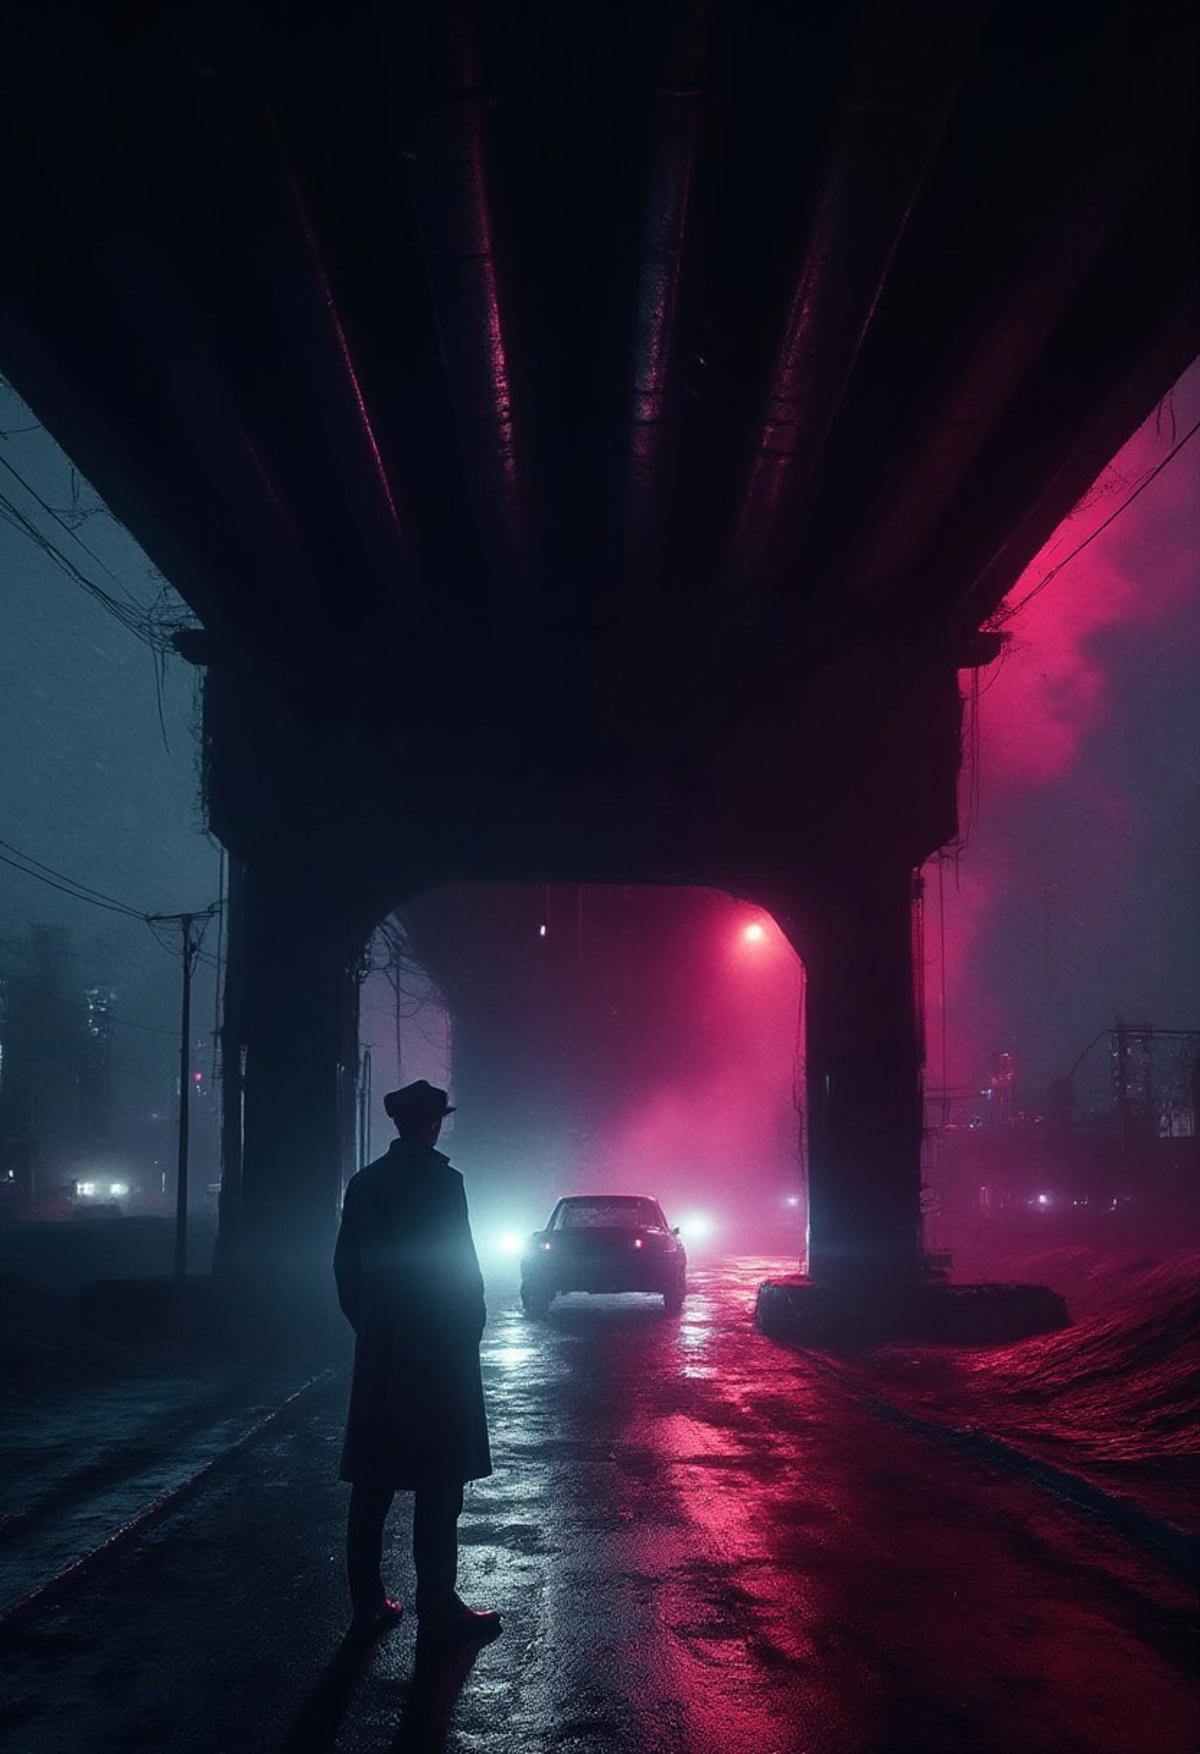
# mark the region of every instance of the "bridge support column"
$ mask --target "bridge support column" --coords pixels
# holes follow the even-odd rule
[[[1041,1286],[962,1285],[939,1282],[923,1274],[920,1197],[923,1044],[914,955],[912,870],[866,858],[839,883],[826,880],[799,905],[788,924],[806,967],[806,1069],[808,1116],[809,1241],[808,1272],[762,1283],[755,1313],[760,1330],[775,1338],[813,1344],[943,1341],[955,1344],[1004,1343],[1064,1326],[1069,1317],[1061,1297]]]
[[[808,1124],[809,1278],[818,1282],[882,1288],[915,1283],[921,1263],[920,1161],[922,1129],[921,1072],[923,1053],[916,998],[913,947],[913,873],[901,865],[848,875],[843,882],[828,884],[806,916],[801,947],[806,967],[806,1073]]]
[[[241,982],[241,1184],[236,1213],[222,1211],[223,1230],[233,1227],[222,1254],[242,1273],[268,1268],[328,1272],[344,1180],[352,1170],[354,1088],[357,1060],[357,989],[352,972],[358,945],[331,904],[284,877],[250,865],[240,889],[242,965]]]

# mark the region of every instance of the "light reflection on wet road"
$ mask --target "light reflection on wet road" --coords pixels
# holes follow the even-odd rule
[[[28,1754],[130,1750],[334,1749],[347,1754],[434,1746],[509,1754],[773,1754],[1174,1754],[1197,1743],[1197,1703],[1186,1676],[1187,1597],[1149,1562],[1038,1490],[882,1421],[841,1383],[753,1332],[751,1292],[767,1263],[729,1260],[699,1272],[683,1319],[667,1321],[652,1300],[564,1299],[544,1324],[527,1322],[511,1297],[493,1297],[484,1368],[498,1474],[469,1490],[463,1526],[463,1593],[504,1611],[506,1634],[491,1647],[412,1690],[412,1628],[393,1634],[358,1675],[331,1664],[343,1609],[339,1546],[345,1495],[334,1474],[345,1384],[320,1390],[265,1441],[4,1653],[19,1717],[6,1747]],[[391,1581],[412,1599],[404,1522],[397,1517]]]

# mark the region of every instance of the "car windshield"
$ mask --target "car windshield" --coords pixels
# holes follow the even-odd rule
[[[563,1202],[554,1221],[554,1228],[563,1229],[615,1227],[636,1228],[665,1228],[663,1216],[655,1201],[634,1197],[607,1197],[591,1199],[574,1199]]]

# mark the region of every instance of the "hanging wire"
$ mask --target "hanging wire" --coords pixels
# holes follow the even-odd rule
[[[90,596],[128,631],[145,644],[152,646],[157,642],[166,647],[169,643],[169,635],[156,629],[145,612],[118,599],[90,578],[4,494],[0,494],[0,517],[25,536],[62,572]]]
[[[171,754],[165,718],[164,703],[166,653],[156,646],[151,648],[151,658],[154,676],[156,709],[161,739],[164,751],[168,756]]]
[[[1145,474],[1129,495],[1092,531],[1084,538],[1059,562],[1050,567],[1046,574],[1015,604],[1003,606],[991,625],[997,627],[1013,619],[1031,602],[1075,559],[1082,553],[1130,507],[1196,435],[1200,430],[1200,419],[1171,448],[1165,456]]]
[[[4,493],[0,493],[0,518],[36,546],[46,558],[140,641],[165,657],[173,650],[172,636],[180,627],[194,625],[194,617],[172,590],[161,591],[148,610],[122,583],[120,578],[79,534],[70,518],[84,519],[93,512],[79,512],[79,477],[71,468],[73,509],[67,516],[54,507],[8,459],[0,455],[0,467],[55,525],[106,575],[121,595],[114,595],[80,567],[23,509]],[[112,516],[102,503],[94,510]]]
[[[96,551],[80,537],[76,528],[63,517],[6,458],[0,455],[0,468],[4,469],[57,525],[94,561],[119,589],[125,590],[118,577]],[[72,497],[72,514],[82,520],[90,513],[79,513],[79,490],[77,473],[72,466],[70,473]],[[133,606],[138,607],[126,590],[125,594]],[[100,505],[95,509],[102,511],[107,509]]]
[[[0,853],[0,861],[27,876],[76,900],[134,919],[143,920],[146,916],[138,910],[114,899],[89,890],[86,886],[76,885],[71,879],[57,880],[60,874],[49,875],[4,853]]]
[[[0,840],[0,846],[8,850],[0,853],[0,862],[45,885],[76,900],[146,924],[157,943],[174,957],[174,946],[164,942],[155,927],[178,923],[183,914],[151,914],[115,897],[84,884],[5,841]],[[206,925],[224,906],[223,898],[216,903],[194,911],[193,918],[206,922],[197,939],[195,948],[196,958],[216,967],[218,959],[201,948]]]

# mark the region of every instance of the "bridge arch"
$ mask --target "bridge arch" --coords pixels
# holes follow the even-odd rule
[[[364,943],[394,903],[368,905],[363,887],[349,880],[341,893],[321,892],[304,871],[252,871],[236,865],[230,888],[229,976],[222,1042],[226,1101],[219,1261],[234,1269],[312,1267],[331,1247],[342,1185],[356,1163],[359,964]],[[902,866],[760,893],[719,885],[772,915],[804,967],[804,1110],[807,1126],[808,1270],[815,1279],[854,1283],[916,1277],[921,1261],[920,1178],[922,1044],[912,934],[914,879],[911,868]],[[415,900],[423,891],[401,889],[403,901]]]

